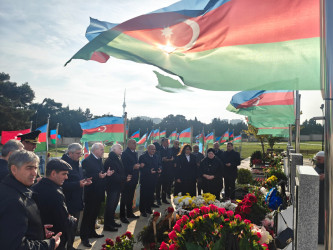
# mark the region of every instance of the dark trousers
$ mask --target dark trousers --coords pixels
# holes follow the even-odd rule
[[[167,192],[168,182],[166,176],[159,176],[156,185],[156,200],[159,201],[160,201],[162,197],[163,202],[164,201],[166,200],[166,196]],[[162,195],[161,193],[162,190]]]
[[[225,196],[226,198],[235,199],[235,181],[236,179],[232,177],[224,177],[225,187]]]
[[[68,237],[67,248],[68,249],[72,250],[73,249],[73,245],[75,238],[75,236],[78,224],[79,223],[80,211],[73,213],[70,214],[77,219],[75,226],[73,227],[70,233],[70,236]]]
[[[200,195],[202,194],[202,180],[203,179],[199,178],[197,180],[197,194]]]
[[[141,183],[140,190],[140,206],[139,204],[140,210],[141,212],[145,212],[148,210],[150,210],[154,200],[154,189],[155,183]]]
[[[136,186],[136,184],[126,184],[123,189],[122,194],[121,192],[120,207],[120,217],[126,217],[126,213],[128,217],[129,216],[133,214],[133,209],[132,211],[133,204],[133,200],[135,192]]]
[[[111,191],[107,191],[107,195],[105,211],[104,218],[104,226],[114,226],[112,225],[116,222],[115,221],[114,217],[117,206],[119,202],[120,194],[120,190],[118,191],[109,190]]]
[[[180,188],[182,195],[186,195],[188,192],[191,197],[196,196],[196,180],[182,180],[180,184]]]
[[[101,205],[101,201],[96,199],[90,199],[85,201],[85,205],[80,229],[80,235],[81,239],[87,239],[91,237],[91,235],[95,233],[95,223],[99,213]]]

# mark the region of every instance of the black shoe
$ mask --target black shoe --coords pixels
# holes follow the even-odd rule
[[[89,240],[87,239],[82,239],[81,242],[83,246],[91,248],[92,246],[89,242]]]
[[[115,222],[112,224],[110,225],[113,227],[121,227],[122,225]]]
[[[141,212],[141,216],[146,217],[147,217],[147,216],[146,212]]]
[[[129,222],[126,217],[121,217],[120,220],[122,223],[129,224]]]
[[[104,226],[104,231],[117,232],[118,230],[118,229],[112,226]]]
[[[92,238],[102,238],[105,236],[102,234],[97,234],[96,232],[92,234],[91,237]]]
[[[153,204],[150,206],[154,208],[159,208],[159,205]]]
[[[171,204],[166,200],[162,200],[163,203],[166,204]]]
[[[127,216],[127,218],[131,218],[136,219],[140,217],[141,216],[138,216],[132,213],[132,214]]]
[[[161,206],[162,205],[160,200],[158,200],[157,203],[157,205]]]
[[[146,213],[148,214],[152,214],[153,213],[151,209],[146,209]]]

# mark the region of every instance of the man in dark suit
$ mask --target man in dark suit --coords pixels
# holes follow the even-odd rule
[[[59,245],[61,233],[59,233],[48,240],[45,240],[44,228],[41,219],[39,210],[35,202],[32,198],[32,192],[29,188],[34,182],[37,175],[37,171],[39,159],[34,153],[24,150],[13,152],[9,159],[10,174],[4,178],[0,186],[0,235],[1,249],[26,249],[53,250]],[[48,234],[49,238],[52,235]]]
[[[61,159],[68,163],[72,168],[68,173],[68,179],[66,179],[62,187],[66,200],[66,205],[69,213],[77,219],[77,225],[79,224],[80,213],[83,209],[83,190],[84,186],[92,184],[91,178],[85,179],[83,176],[83,171],[79,160],[82,155],[82,146],[78,143],[73,143],[68,146],[67,153],[64,154]],[[77,229],[77,227],[73,229],[73,236],[72,238],[73,240]]]
[[[220,146],[219,142],[215,142],[213,145],[215,156],[217,157],[222,161],[223,156],[223,152],[220,148]]]
[[[0,163],[0,181],[9,174],[8,164],[8,160],[10,156],[14,151],[18,150],[22,150],[24,147],[22,143],[17,140],[13,140],[15,139],[7,141],[5,144],[4,144],[1,152]]]
[[[151,207],[153,203],[154,199],[154,192],[158,175],[161,171],[160,161],[157,155],[155,154],[156,150],[155,145],[150,144],[147,149],[147,150],[144,154],[140,156],[139,160],[140,166],[140,212],[143,217],[147,217],[147,213],[152,213]]]
[[[237,176],[237,166],[240,165],[240,154],[237,152],[233,150],[233,145],[230,141],[227,144],[227,150],[223,154],[222,160],[224,169],[223,174],[224,172],[225,193],[225,198],[228,199],[235,199],[235,183]]]
[[[97,234],[95,230],[95,222],[99,213],[100,208],[101,204],[104,200],[105,196],[105,183],[104,178],[112,173],[108,172],[103,173],[103,166],[102,159],[104,152],[104,147],[102,143],[94,143],[91,148],[91,154],[82,162],[82,166],[85,178],[92,178],[92,184],[84,187],[84,197],[85,205],[80,230],[80,235],[82,244],[87,247],[93,246],[89,242],[89,238],[95,237]]]
[[[138,181],[140,164],[138,162],[138,155],[136,151],[135,152],[136,146],[136,142],[133,138],[127,141],[127,149],[122,153],[121,157],[125,172],[125,176],[131,176],[131,180],[125,183],[121,194],[120,209],[120,218],[123,223],[129,223],[128,218],[139,218],[139,216],[134,215],[132,210],[134,194]],[[126,217],[127,214],[127,219]]]
[[[161,199],[162,197],[162,202],[166,204],[171,204],[167,201],[166,197],[169,187],[171,179],[170,180],[170,175],[173,174],[174,170],[173,162],[174,160],[171,149],[169,148],[169,144],[168,139],[164,138],[163,138],[161,144],[162,142],[162,145],[160,149],[160,158],[162,167],[162,171],[160,176],[158,179],[158,181],[156,189],[156,194],[157,204],[161,206]],[[161,196],[161,192],[162,190],[162,194]]]
[[[196,159],[197,169],[197,173],[199,173],[200,162],[204,159],[204,155],[200,152],[199,151],[199,147],[198,145],[194,145],[193,148],[193,155],[194,155]],[[197,178],[197,194],[200,195],[201,195],[202,191],[202,180],[201,176],[198,175]]]
[[[61,187],[66,179],[68,178],[68,171],[71,170],[71,166],[63,160],[57,159],[49,161],[46,167],[46,178],[43,178],[31,188],[34,192],[34,198],[40,211],[41,217],[43,224],[52,224],[53,226],[51,230],[56,233],[62,232],[60,244],[57,249],[62,250],[73,250],[73,242],[72,237],[74,236],[72,232],[75,227],[77,222],[76,218],[70,215],[65,204],[65,198]]]

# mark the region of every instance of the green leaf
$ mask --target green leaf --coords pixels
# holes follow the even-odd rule
[[[204,250],[204,248],[196,244],[190,242],[186,242],[185,245],[187,250]]]

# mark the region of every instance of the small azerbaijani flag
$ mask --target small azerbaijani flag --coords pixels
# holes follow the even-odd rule
[[[85,142],[84,145],[84,159],[85,159],[89,156],[90,152],[89,151],[89,147],[88,142]]]
[[[148,145],[152,143],[152,139],[154,131],[153,129],[149,134],[146,140],[145,144],[145,148],[147,148]]]
[[[160,132],[160,136],[161,138],[166,137],[166,130]]]
[[[242,137],[243,136],[239,135],[234,138],[233,143],[236,143],[241,142],[242,138]]]
[[[58,133],[57,135],[57,131],[56,129],[54,130],[50,130],[50,134],[51,144],[56,144],[56,141],[60,139],[61,137]]]
[[[229,140],[229,130],[227,130],[223,135],[220,142],[222,145]]]
[[[172,132],[169,137],[170,141],[178,140],[177,139],[178,137],[177,130],[176,130]]]
[[[47,150],[47,144],[46,146],[47,140],[46,136],[47,130],[47,124],[46,124],[42,126],[36,129],[36,130],[40,130],[42,132],[39,135],[38,139],[39,143],[38,145],[37,143],[37,146],[35,150],[35,152],[46,152]]]
[[[215,140],[215,142],[219,142],[221,138],[221,135],[220,137],[216,137]]]
[[[159,140],[160,136],[160,132],[159,129],[155,129],[157,130],[154,130],[153,135],[153,140]]]
[[[179,134],[179,142],[184,143],[191,143],[191,128],[188,128],[184,130]]]
[[[137,143],[140,139],[140,128],[139,130],[135,132],[131,135],[130,139],[134,139]]]
[[[205,138],[205,143],[207,144],[214,143],[214,133],[212,132],[208,134]]]
[[[140,138],[142,139],[139,139],[137,143],[140,145],[145,143],[147,139],[147,133],[146,133]]]
[[[234,131],[232,131],[234,130],[230,131],[229,136],[229,142],[233,142],[234,138]]]

